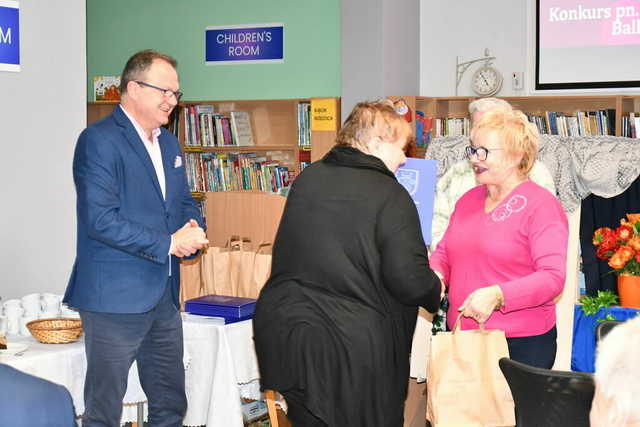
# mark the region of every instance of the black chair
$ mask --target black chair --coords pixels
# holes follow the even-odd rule
[[[501,358],[498,362],[510,388],[514,399],[516,414],[516,426],[521,427],[589,427],[589,415],[595,387],[592,375],[588,373],[557,371],[534,367],[506,358]]]
[[[624,322],[621,321],[612,320],[605,320],[597,325],[596,330],[596,343],[598,343],[616,326]]]

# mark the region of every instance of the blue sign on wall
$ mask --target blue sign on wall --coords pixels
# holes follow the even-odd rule
[[[244,64],[265,63],[284,63],[284,24],[257,24],[255,25],[220,26],[210,26],[205,29],[205,62],[209,65]]]
[[[19,25],[19,2],[11,0],[0,0],[0,71],[20,71],[20,42]]]

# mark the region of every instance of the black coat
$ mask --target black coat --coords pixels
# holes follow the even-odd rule
[[[274,246],[272,273],[259,298],[254,319],[254,335],[263,388],[281,391],[302,390],[303,404],[312,413],[330,426],[401,426],[409,371],[409,354],[419,304],[433,313],[439,305],[440,281],[430,269],[415,205],[407,192],[379,159],[349,147],[335,147],[322,160],[311,165],[296,179],[289,194]]]

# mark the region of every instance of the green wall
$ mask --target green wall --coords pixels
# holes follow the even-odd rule
[[[152,48],[176,57],[185,100],[257,99],[340,96],[340,0],[87,0],[87,60],[88,100],[93,100],[93,75],[119,75],[127,59],[136,51]],[[259,24],[273,22],[284,23],[285,62],[281,64],[258,64],[207,66],[204,62],[204,31],[207,26],[219,25]]]

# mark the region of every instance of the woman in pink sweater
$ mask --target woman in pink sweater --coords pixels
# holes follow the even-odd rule
[[[439,275],[448,288],[450,304],[447,319],[449,328],[453,328],[457,315],[462,312],[461,329],[473,329],[483,322],[488,329],[505,330],[511,358],[533,366],[552,368],[556,353],[556,317],[554,300],[562,291],[565,279],[568,232],[567,218],[560,203],[553,194],[528,179],[528,174],[535,160],[538,149],[538,131],[520,111],[494,111],[486,113],[471,131],[471,144],[467,149],[467,155],[473,167],[479,185],[466,193],[457,203],[444,236],[430,260],[430,266]]]

